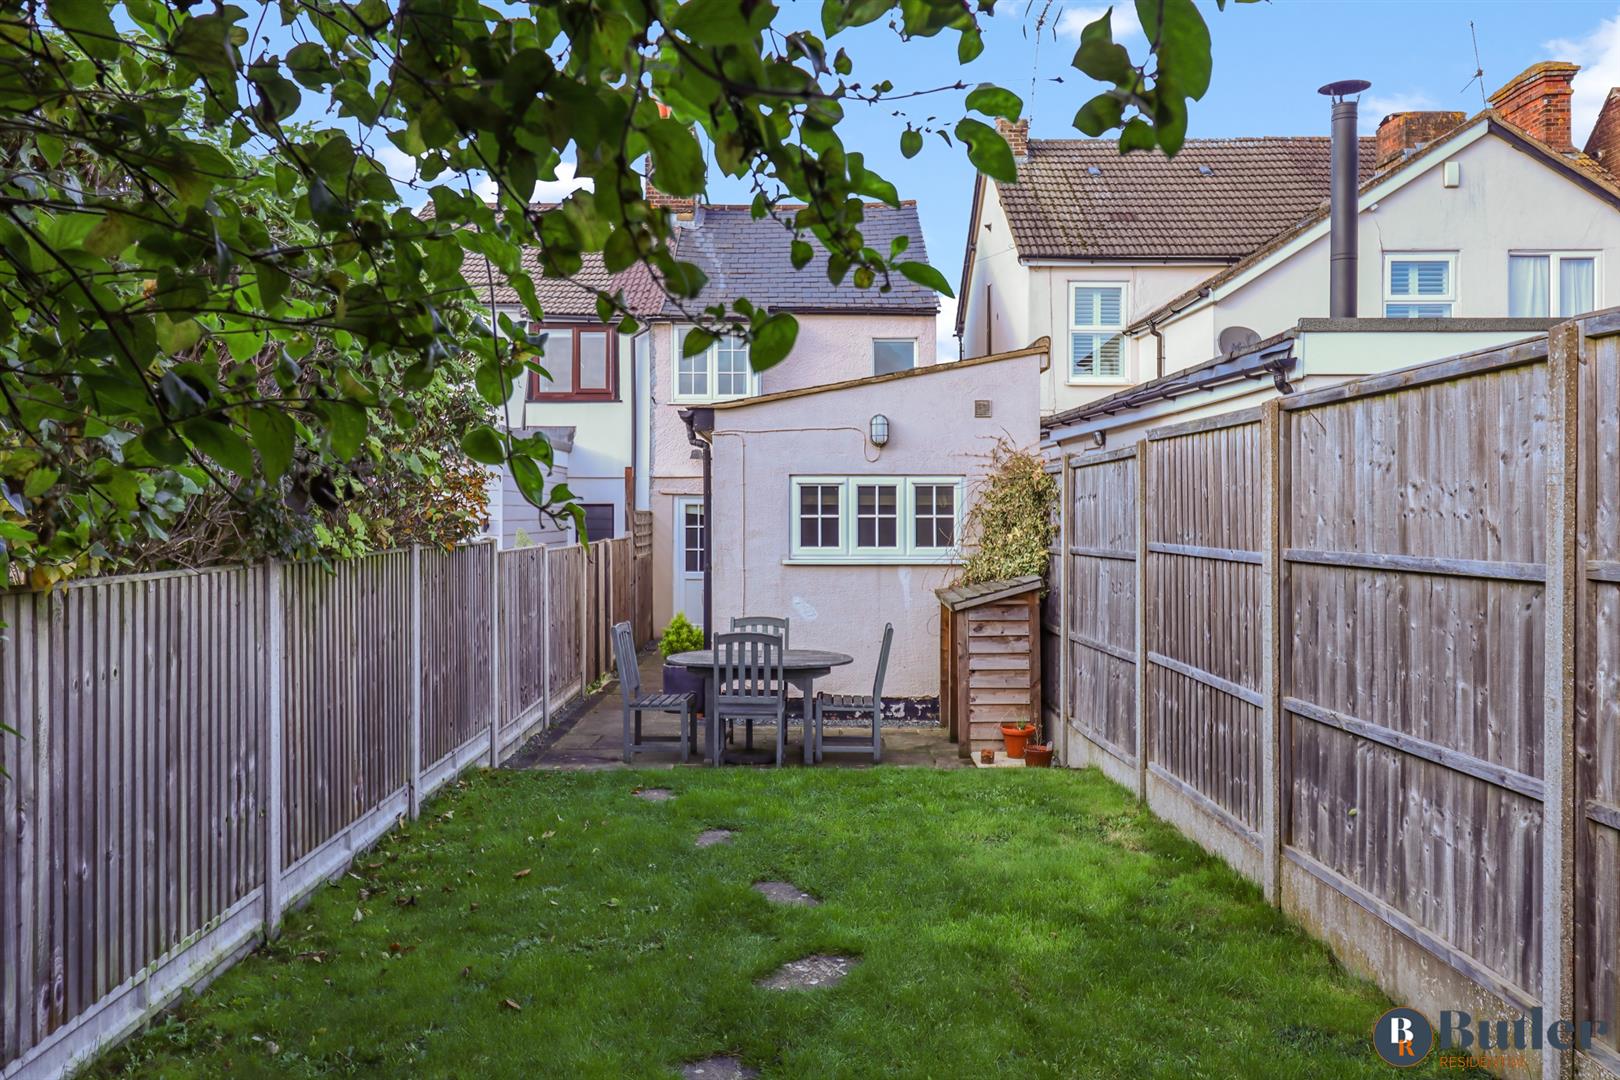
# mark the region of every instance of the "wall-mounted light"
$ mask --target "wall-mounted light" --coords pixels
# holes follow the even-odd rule
[[[885,414],[874,414],[869,421],[869,435],[871,443],[875,446],[882,447],[889,441],[889,421]]]

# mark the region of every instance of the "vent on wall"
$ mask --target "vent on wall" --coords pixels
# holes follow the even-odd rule
[[[974,415],[976,419],[992,418],[992,401],[984,399],[976,399],[974,403]]]

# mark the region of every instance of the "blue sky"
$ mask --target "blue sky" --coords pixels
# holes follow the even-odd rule
[[[1574,141],[1582,143],[1609,86],[1620,85],[1620,0],[1273,0],[1269,3],[1229,4],[1224,12],[1200,0],[1212,30],[1215,64],[1211,91],[1191,111],[1191,137],[1327,133],[1328,110],[1316,87],[1343,78],[1367,78],[1374,86],[1363,98],[1362,115],[1367,133],[1386,112],[1425,108],[1476,111],[1482,105],[1469,22],[1474,21],[1487,93],[1538,59],[1568,59],[1584,65],[1576,81]],[[882,24],[844,33],[830,43],[849,49],[858,81],[891,79],[898,93],[956,82],[995,81],[1024,96],[1034,138],[1076,137],[1069,119],[1097,87],[1068,66],[1082,26],[1102,13],[1106,5],[1070,0],[1000,0],[1001,13],[988,23],[985,54],[964,69],[955,62],[955,36],[904,42]],[[954,282],[960,270],[974,175],[962,151],[930,136],[919,156],[907,162],[898,152],[898,138],[908,118],[918,122],[935,113],[949,126],[961,113],[960,93],[945,93],[879,106],[851,105],[843,132],[844,142],[919,203],[930,260]],[[778,22],[819,28],[820,0],[778,0],[784,11]],[[1132,3],[1115,10],[1115,36],[1137,51],[1143,44]],[[710,185],[714,201],[748,201],[744,186],[723,181]],[[948,301],[941,318],[940,355],[957,355],[949,329],[954,313]],[[536,197],[556,198],[568,189],[562,184],[543,185]]]

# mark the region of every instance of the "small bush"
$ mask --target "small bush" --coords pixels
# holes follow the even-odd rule
[[[683,613],[677,613],[662,634],[658,645],[661,655],[666,659],[674,653],[704,648],[705,643],[704,634],[702,630],[691,623]]]
[[[990,453],[991,466],[967,515],[964,532],[971,551],[957,584],[968,585],[1032,575],[1047,576],[1051,545],[1057,530],[1054,515],[1059,494],[1057,482],[1041,457],[1001,439]]]

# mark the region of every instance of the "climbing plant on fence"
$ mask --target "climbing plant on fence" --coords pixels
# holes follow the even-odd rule
[[[1059,496],[1058,484],[1041,457],[1002,438],[990,452],[990,469],[978,485],[964,521],[964,536],[969,552],[957,584],[974,584],[1033,575],[1046,576],[1056,527],[1054,513]]]

